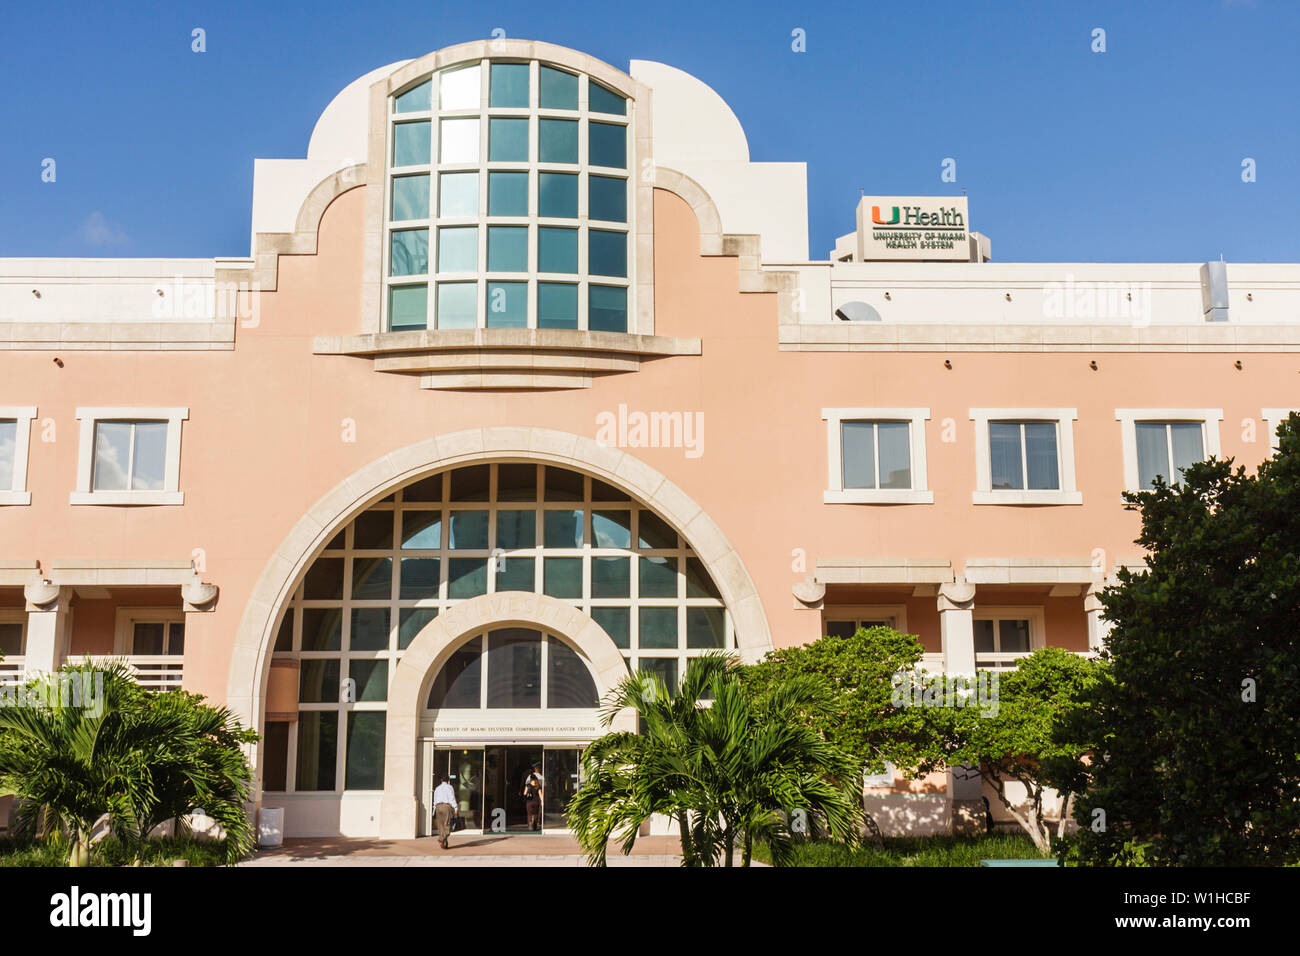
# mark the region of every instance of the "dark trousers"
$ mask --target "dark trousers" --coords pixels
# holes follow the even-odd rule
[[[525,804],[528,820],[528,824],[531,829],[540,829],[541,823],[541,800],[535,797],[526,799]]]

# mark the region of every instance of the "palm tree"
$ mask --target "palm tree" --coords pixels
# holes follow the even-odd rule
[[[860,770],[852,758],[827,743],[802,717],[818,706],[815,684],[797,679],[759,698],[742,685],[732,655],[712,654],[693,660],[676,695],[669,692],[657,675],[642,674],[625,678],[602,703],[601,720],[608,729],[617,715],[630,707],[638,716],[642,733],[609,733],[592,744],[584,756],[585,779],[569,808],[569,822],[592,865],[604,865],[609,839],[618,839],[623,853],[630,853],[642,824],[654,814],[672,816],[678,823],[684,866],[733,865],[737,843],[742,847],[741,866],[750,864],[755,839],[769,844],[775,863],[788,863],[796,820],[816,818],[837,839],[855,840],[859,831]]]

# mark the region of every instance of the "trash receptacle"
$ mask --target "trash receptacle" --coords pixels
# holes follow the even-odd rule
[[[278,807],[263,807],[260,812],[259,819],[258,846],[266,848],[279,847],[283,843],[284,808]]]

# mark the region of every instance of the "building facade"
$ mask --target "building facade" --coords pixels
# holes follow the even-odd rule
[[[746,658],[879,621],[920,636],[931,670],[1005,669],[1038,646],[1095,651],[1105,632],[1095,591],[1142,556],[1120,493],[1210,454],[1253,465],[1269,455],[1276,425],[1299,400],[1300,266],[1255,264],[998,264],[962,209],[928,221],[920,203],[863,200],[854,232],[825,260],[809,259],[805,164],[752,162],[741,125],[715,91],[672,66],[633,60],[627,73],[579,52],[543,43],[504,40],[460,44],[373,71],[342,90],[318,120],[304,159],[256,161],[250,256],[204,260],[0,259],[0,683],[86,657],[126,657],[150,687],[185,687],[226,705],[264,736],[254,752],[258,806],[284,808],[287,834],[407,837],[428,832],[433,774],[450,771],[471,827],[520,828],[519,785],[535,763],[545,779],[547,829],[561,829],[582,746],[602,732],[595,704],[630,669],[676,679],[694,655],[727,648]],[[892,774],[870,782],[877,817],[886,832],[944,830],[980,794],[943,775],[910,782]]]

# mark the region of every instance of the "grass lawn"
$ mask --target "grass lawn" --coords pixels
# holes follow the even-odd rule
[[[225,844],[200,843],[191,839],[166,838],[147,842],[144,857],[144,866],[171,866],[177,858],[188,860],[190,866],[220,866],[225,864]],[[67,865],[69,848],[61,842],[44,842],[18,838],[0,837],[0,867],[63,867]],[[129,866],[134,860],[118,840],[110,837],[97,844],[91,851],[90,865],[98,867]]]
[[[961,867],[978,866],[981,859],[1041,859],[1029,837],[1016,834],[994,834],[990,835],[885,838],[883,849],[870,846],[847,848],[840,844],[815,840],[796,844],[793,865],[807,867]],[[770,863],[768,848],[764,845],[755,848],[755,858]]]

